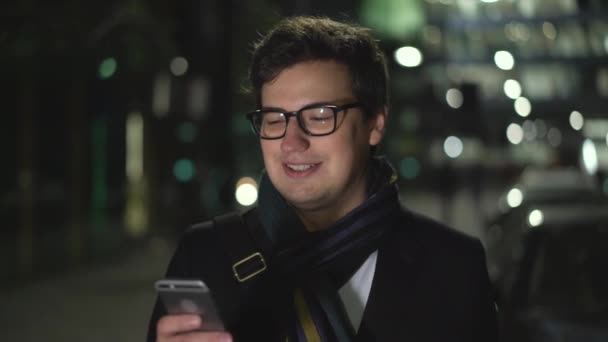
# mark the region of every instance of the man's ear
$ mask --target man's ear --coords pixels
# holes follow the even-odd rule
[[[369,124],[370,130],[369,145],[374,146],[378,145],[381,141],[383,137],[385,132],[388,113],[388,107],[384,106],[382,109],[375,113],[371,119]]]

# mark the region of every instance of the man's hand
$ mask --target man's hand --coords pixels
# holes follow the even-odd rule
[[[197,315],[168,315],[163,317],[158,321],[157,328],[157,342],[232,342],[232,336],[227,332],[196,331],[205,325],[201,320],[201,317]]]

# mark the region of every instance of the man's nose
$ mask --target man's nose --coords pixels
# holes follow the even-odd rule
[[[287,124],[285,136],[282,138],[281,147],[282,151],[287,152],[301,152],[306,150],[310,145],[309,136],[302,130],[297,121],[296,117],[291,117]]]

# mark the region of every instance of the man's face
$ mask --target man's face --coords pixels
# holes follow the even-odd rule
[[[385,117],[385,113],[378,113],[371,119],[365,118],[362,107],[354,107],[338,114],[337,128],[334,133],[324,136],[308,136],[300,128],[295,117],[290,118],[285,136],[276,140],[261,140],[261,148],[267,172],[273,184],[286,200],[293,205],[300,214],[306,215],[312,213],[332,222],[343,216],[364,201],[366,188],[366,167],[370,152],[370,145],[377,145],[383,136]],[[350,75],[346,66],[332,61],[314,61],[299,63],[284,70],[274,79],[263,86],[261,92],[262,107],[280,108],[286,111],[295,111],[311,104],[341,105],[358,101],[352,91]]]

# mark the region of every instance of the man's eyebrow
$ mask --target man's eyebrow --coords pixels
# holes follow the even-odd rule
[[[335,105],[335,102],[340,102],[338,101],[320,101],[316,102],[310,103],[301,108],[304,108],[314,106],[332,105]]]
[[[277,107],[264,107],[264,106],[259,109],[262,111],[268,111],[285,112],[289,112],[281,108]]]
[[[312,102],[305,105],[299,108],[297,111],[309,107],[317,106],[334,105],[339,105],[335,103],[344,102],[341,98],[336,100],[328,101],[322,101]],[[291,112],[279,107],[261,107],[261,110],[266,110],[264,111],[270,110],[280,112]]]

